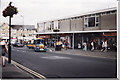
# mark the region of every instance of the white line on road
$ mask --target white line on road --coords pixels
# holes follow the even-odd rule
[[[14,64],[27,72],[30,73],[35,76],[41,79],[46,79],[46,77],[30,69],[16,62],[12,60],[11,59],[11,63]],[[9,60],[7,59],[9,58],[5,57],[6,60]]]
[[[23,51],[21,52],[25,52],[27,51]]]
[[[70,57],[66,57],[58,56],[49,56],[47,57],[41,57],[41,58],[54,60],[55,59],[72,59]]]

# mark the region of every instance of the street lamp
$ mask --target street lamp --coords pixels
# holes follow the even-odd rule
[[[13,15],[18,13],[17,8],[11,5],[13,3],[11,2],[10,2],[8,7],[4,9],[6,10],[3,11],[3,16],[5,17],[9,16],[9,38],[8,51],[8,63],[11,63],[11,19],[13,16]]]

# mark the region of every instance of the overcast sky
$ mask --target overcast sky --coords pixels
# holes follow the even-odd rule
[[[1,0],[1,14],[3,10],[4,9],[7,7],[10,1],[14,2],[12,4],[12,5],[17,7],[19,12],[16,16],[15,14],[12,20],[12,24],[16,24],[21,25],[25,24],[28,25],[35,25],[38,23],[36,22],[41,22],[45,21],[52,20],[59,18],[62,18],[74,15],[78,15],[78,14],[87,12],[92,11],[103,9],[107,8],[116,7],[117,3],[117,0],[5,0]],[[6,18],[2,17],[2,14],[1,16],[1,22],[4,22],[8,23],[8,18]]]

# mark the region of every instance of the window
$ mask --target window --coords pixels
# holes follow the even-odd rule
[[[115,14],[116,12],[116,10],[110,12],[111,14]]]
[[[2,35],[5,35],[5,33],[2,33]]]
[[[13,29],[13,33],[16,33],[16,29]]]
[[[51,25],[49,25],[48,30],[51,30]]]
[[[58,24],[58,29],[60,29],[60,21]]]
[[[26,32],[25,35],[26,36],[27,36]]]
[[[2,36],[5,37],[5,33],[2,33]]]
[[[99,15],[90,15],[92,16],[89,15],[87,16],[85,16],[84,21],[84,27],[95,27],[99,26]]]
[[[19,33],[19,36],[22,36],[22,33]]]
[[[13,36],[16,37],[16,34],[14,32]]]
[[[94,27],[95,25],[95,17],[92,17],[88,18],[88,27]]]
[[[2,31],[5,31],[5,29],[2,29]]]
[[[29,35],[30,36],[32,36],[31,32]]]
[[[96,17],[96,22],[99,22],[99,17]]]

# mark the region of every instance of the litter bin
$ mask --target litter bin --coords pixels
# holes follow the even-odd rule
[[[60,45],[56,45],[55,50],[57,51],[61,51],[61,46]]]

